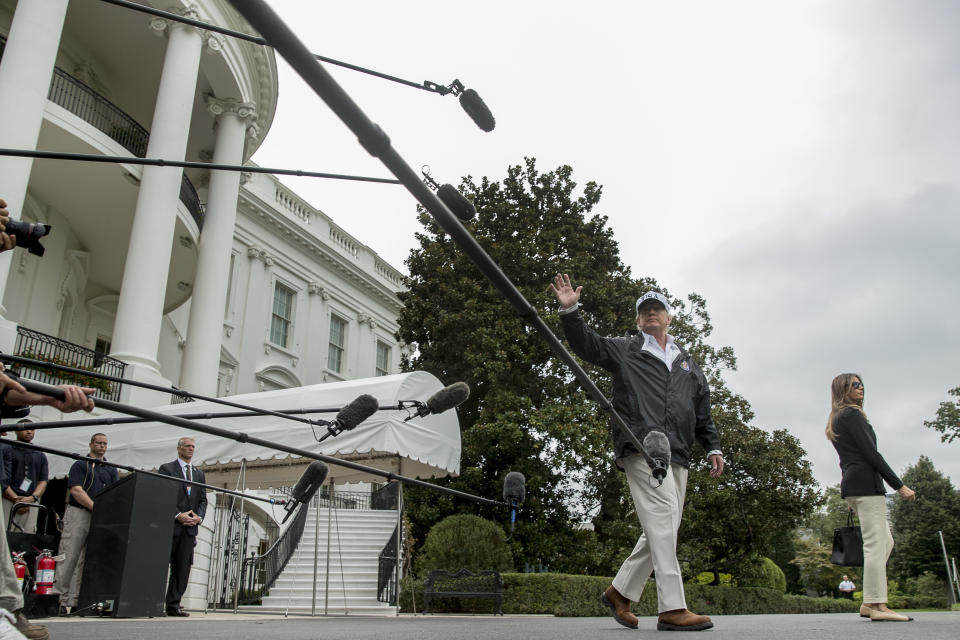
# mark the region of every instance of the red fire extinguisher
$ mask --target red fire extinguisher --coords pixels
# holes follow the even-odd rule
[[[12,555],[13,559],[16,577],[18,582],[18,586],[21,591],[23,590],[23,585],[27,569],[27,566],[23,559],[25,552],[16,553],[15,551]]]
[[[45,549],[38,555],[36,563],[35,580],[33,592],[39,595],[49,594],[52,590],[54,584],[56,563],[52,555],[51,550]]]

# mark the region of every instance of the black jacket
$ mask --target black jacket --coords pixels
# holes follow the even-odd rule
[[[206,489],[191,484],[191,490],[188,496],[185,483],[178,483],[177,502],[176,508],[178,513],[193,511],[203,520],[207,504]],[[159,466],[158,472],[170,476],[184,478],[179,459]],[[174,522],[174,536],[185,534],[192,536],[196,536],[198,532],[198,525],[187,527],[178,522]],[[205,483],[205,477],[202,471],[195,466],[191,465],[194,471],[192,480],[196,482]],[[171,518],[178,514],[172,512]]]
[[[884,479],[895,491],[904,485],[878,452],[876,434],[862,412],[854,408],[849,408],[842,411],[836,418],[833,426],[836,437],[832,442],[838,453],[842,472],[841,497],[882,495],[886,493],[883,484]]]
[[[613,407],[624,419],[631,431],[641,442],[652,428],[661,428],[666,434],[671,444],[671,461],[689,468],[691,447],[695,439],[699,440],[707,452],[721,448],[717,429],[711,418],[709,385],[702,371],[690,355],[682,349],[669,370],[661,359],[641,349],[644,344],[642,335],[634,331],[623,337],[602,337],[585,324],[578,312],[560,315],[565,335],[575,353],[585,360],[613,372]],[[618,459],[638,453],[618,427],[611,425],[615,454]]]

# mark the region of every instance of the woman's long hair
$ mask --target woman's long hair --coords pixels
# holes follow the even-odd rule
[[[835,420],[844,409],[849,408],[854,408],[862,412],[862,400],[855,402],[850,401],[847,397],[853,382],[856,378],[862,383],[863,379],[859,374],[851,373],[845,373],[837,376],[833,379],[831,386],[831,410],[825,431],[827,439],[833,441],[837,440],[837,435],[834,429]]]

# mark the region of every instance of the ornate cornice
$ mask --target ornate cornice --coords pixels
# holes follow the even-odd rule
[[[149,20],[149,28],[156,35],[160,37],[169,37],[172,27],[177,26],[187,29],[192,29],[201,36],[205,51],[215,53],[222,51],[224,45],[221,37],[217,34],[207,30],[155,16]],[[188,18],[196,20],[204,20],[195,4],[184,7],[168,7],[166,11]]]

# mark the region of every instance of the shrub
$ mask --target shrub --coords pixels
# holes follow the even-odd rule
[[[466,514],[449,516],[432,527],[427,536],[422,550],[415,564],[417,575],[426,578],[431,570],[443,569],[455,572],[461,568],[476,572],[483,570],[510,571],[513,567],[512,556],[505,540],[505,533],[499,525],[474,515]]]
[[[843,598],[831,598],[823,597],[813,598],[799,595],[785,594],[782,598],[781,613],[790,614],[815,613],[851,613],[858,612],[860,604],[856,601]]]
[[[786,577],[783,571],[771,558],[761,557],[756,562],[745,565],[735,580],[736,585],[740,587],[755,587],[771,589],[782,593],[786,593]]]
[[[502,576],[505,588],[503,610],[505,614],[550,614],[566,617],[585,617],[608,616],[610,611],[600,603],[600,594],[611,584],[611,578],[605,577],[542,573],[534,574],[503,573]],[[688,607],[695,612],[706,615],[768,614],[773,613],[856,613],[860,604],[851,600],[787,595],[772,589],[686,584],[685,588]],[[437,612],[493,612],[496,608],[494,599],[470,599],[442,598],[431,603],[431,610]],[[423,580],[407,576],[401,584],[400,605],[403,612],[414,612],[413,604],[416,600],[416,611],[423,611]],[[631,609],[637,616],[653,616],[658,613],[656,582],[650,581],[639,602],[633,603]]]

